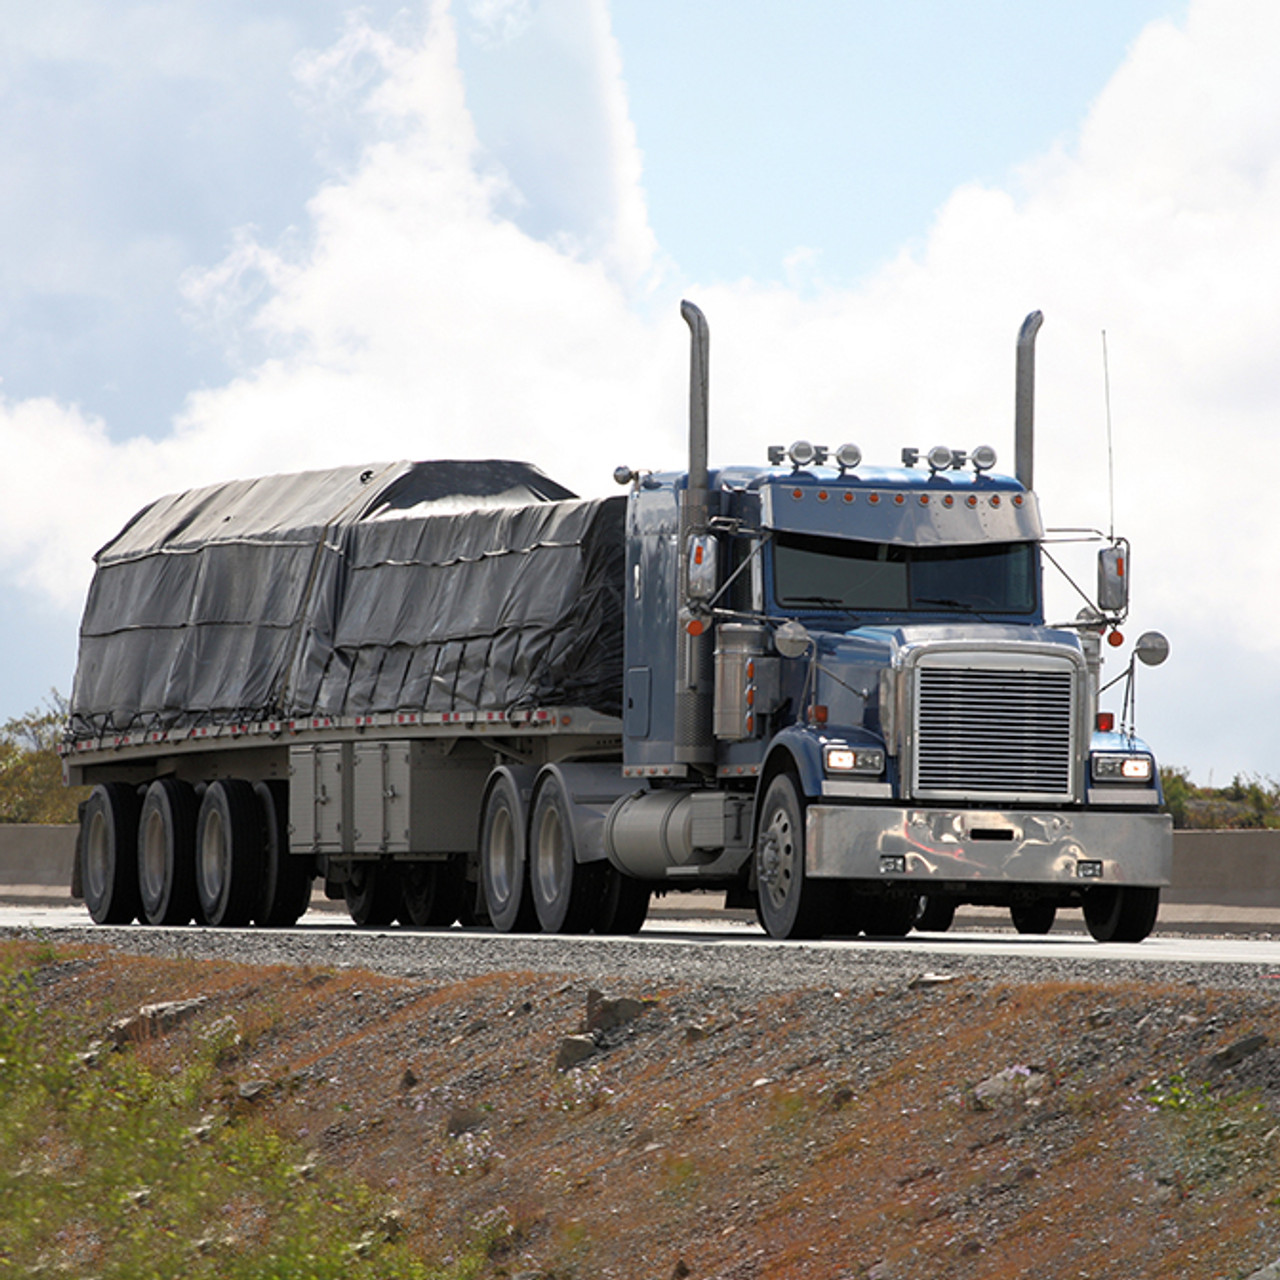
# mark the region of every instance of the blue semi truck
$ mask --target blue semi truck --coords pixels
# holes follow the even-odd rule
[[[1128,612],[1128,544],[1103,538],[1095,604],[1065,626],[1047,624],[1042,583],[1043,528],[1032,482],[1035,312],[1018,335],[1014,477],[997,475],[991,448],[904,450],[900,467],[865,467],[856,445],[775,447],[764,466],[708,467],[708,329],[700,310],[682,304],[692,337],[689,470],[660,474],[619,467],[625,497],[581,500],[529,465],[499,461],[378,464],[225,484],[159,499],[100,551],[86,609],[64,756],[66,780],[94,788],[82,809],[75,889],[99,922],[290,925],[304,910],[317,877],[360,925],[488,924],[502,931],[634,933],[656,893],[719,890],[778,938],[903,935],[913,928],[946,928],[958,904],[1003,905],[1021,932],[1047,932],[1060,909],[1079,908],[1096,940],[1139,942],[1152,931],[1171,866],[1171,830],[1151,749],[1100,707],[1102,647]],[[1160,662],[1168,644],[1148,632],[1134,656]]]

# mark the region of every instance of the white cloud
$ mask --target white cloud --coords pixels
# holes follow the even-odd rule
[[[1179,722],[1180,690],[1203,685],[1242,702],[1235,741],[1230,717],[1203,740],[1261,763],[1271,732],[1245,705],[1250,682],[1274,689],[1280,670],[1280,604],[1264,578],[1280,560],[1280,532],[1265,485],[1246,481],[1270,449],[1280,391],[1280,12],[1261,0],[1193,0],[1186,24],[1148,27],[1083,124],[1078,141],[1026,166],[1016,190],[963,187],[941,208],[928,239],[854,290],[836,291],[807,280],[817,254],[799,250],[789,265],[804,289],[748,282],[687,290],[712,322],[713,462],[763,460],[765,445],[809,435],[831,445],[856,439],[872,462],[894,462],[902,445],[993,443],[1012,465],[1013,344],[1023,313],[1041,307],[1037,482],[1050,523],[1107,525],[1109,518],[1100,332],[1106,328],[1111,361],[1118,530],[1134,540],[1138,627],[1162,625],[1175,642],[1171,666],[1146,678],[1144,700],[1155,726],[1177,738],[1174,758],[1201,765],[1194,730]],[[149,496],[221,477],[394,456],[526,457],[580,491],[603,492],[614,464],[679,466],[683,449],[687,338],[645,217],[640,162],[603,0],[471,6],[491,39],[563,83],[501,157],[481,146],[458,61],[454,16],[437,0],[425,21],[386,31],[355,22],[336,46],[299,66],[311,100],[358,121],[365,143],[356,166],[315,193],[305,233],[273,245],[245,233],[223,263],[188,278],[188,298],[241,349],[242,376],[192,395],[168,439],[111,444],[101,421],[48,401],[14,402],[0,409],[1,456],[23,460],[0,476],[0,563],[9,577],[62,595],[85,578],[85,556]],[[22,478],[54,473],[69,522]]]

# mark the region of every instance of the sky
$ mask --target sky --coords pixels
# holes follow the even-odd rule
[[[678,301],[697,301],[711,324],[711,463],[761,463],[770,443],[856,441],[869,462],[894,464],[903,446],[992,444],[1012,470],[1014,340],[1025,313],[1045,311],[1038,344],[1036,485],[1049,526],[1114,530],[1132,541],[1133,613],[1105,674],[1120,675],[1142,630],[1168,634],[1171,660],[1136,679],[1137,727],[1163,760],[1206,782],[1280,774],[1280,533],[1263,476],[1280,411],[1280,8],[1267,0],[966,0],[365,0],[41,0],[0,0],[0,722],[69,689],[92,553],[152,497],[231,477],[404,457],[520,457],[585,495],[610,492],[613,467],[679,468],[685,452],[688,340]],[[1082,601],[1051,571],[1047,585],[1055,620],[1071,619]],[[1092,545],[1055,552],[1090,587]]]

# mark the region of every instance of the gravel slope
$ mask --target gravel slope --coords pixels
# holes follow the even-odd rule
[[[482,1228],[492,1237],[488,1276],[710,1278],[953,1277],[1249,1276],[1280,1256],[1280,1011],[1257,966],[1203,967],[1000,958],[793,946],[498,937],[490,934],[108,930],[40,936],[58,958],[41,980],[51,1006],[91,1027],[152,1001],[207,997],[198,1017],[145,1052],[178,1055],[211,1025],[240,1028],[219,1096],[241,1098],[311,1154],[368,1180],[427,1258],[446,1257]],[[622,1014],[587,1025],[590,990],[623,1000]],[[586,1058],[571,1070],[555,1067],[569,1036]]]

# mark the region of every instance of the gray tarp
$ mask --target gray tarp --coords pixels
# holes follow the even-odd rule
[[[623,499],[580,500],[527,464],[491,461],[404,463],[238,481],[160,499],[139,513],[99,554],[82,624],[72,709],[72,735],[299,717],[401,711],[502,710],[539,705],[582,705],[619,714],[622,663]]]

